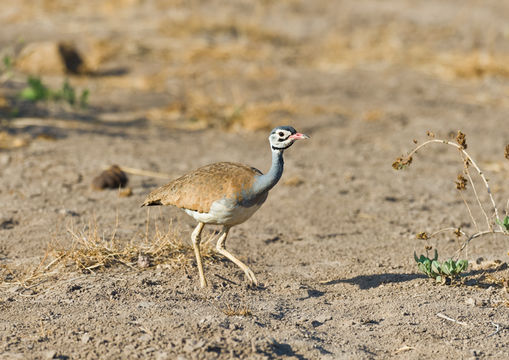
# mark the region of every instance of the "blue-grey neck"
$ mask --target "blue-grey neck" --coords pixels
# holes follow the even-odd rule
[[[275,186],[281,177],[283,172],[284,165],[283,154],[283,150],[272,149],[272,162],[270,170],[266,174],[257,176],[254,182],[252,192],[257,195],[267,192]]]

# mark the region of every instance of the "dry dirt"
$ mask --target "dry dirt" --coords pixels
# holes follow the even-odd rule
[[[150,358],[155,359],[250,359],[509,358],[508,237],[490,236],[475,239],[461,255],[472,263],[463,278],[451,285],[437,285],[418,271],[412,253],[423,253],[425,243],[414,234],[455,226],[471,233],[476,231],[454,182],[463,165],[457,151],[440,145],[418,153],[409,169],[398,173],[391,168],[393,160],[427,138],[427,129],[446,139],[460,129],[467,134],[468,150],[488,175],[495,200],[502,213],[509,195],[507,184],[509,161],[504,159],[504,148],[509,141],[509,4],[501,1],[324,1],[226,1],[100,0],[76,2],[23,0],[3,5],[0,15],[0,54],[16,61],[13,69],[0,73],[0,281],[0,359]],[[92,178],[112,164],[176,176],[212,161],[239,161],[267,171],[270,161],[268,128],[287,123],[312,137],[295,145],[285,154],[285,174],[264,205],[248,222],[233,228],[227,246],[250,266],[264,286],[257,289],[246,288],[243,273],[230,262],[211,257],[204,265],[211,287],[201,290],[192,253],[186,250],[178,263],[170,258],[147,267],[133,258],[83,272],[70,262],[54,262],[56,250],[68,249],[94,236],[106,246],[113,232],[117,248],[137,248],[155,239],[155,224],[187,244],[194,222],[176,208],[139,208],[147,193],[167,180],[143,175],[128,175],[132,196],[119,196],[118,190],[93,191]],[[87,110],[52,102],[30,104],[15,96],[26,85],[27,71],[37,71],[48,86],[59,87],[65,77],[61,68],[40,68],[45,56],[35,61],[23,52],[29,43],[69,41],[82,53],[88,68],[83,75],[67,75],[72,87],[91,91]],[[449,231],[435,245],[442,260],[455,255],[459,243]],[[471,193],[464,194],[480,227],[487,227]],[[493,213],[481,182],[476,186],[489,215]]]

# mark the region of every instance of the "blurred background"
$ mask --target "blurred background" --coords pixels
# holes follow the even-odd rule
[[[500,1],[478,0],[423,1],[411,0],[312,1],[294,0],[235,1],[93,0],[82,2],[67,0],[20,0],[3,4],[0,16],[0,105],[1,147],[21,146],[30,139],[14,139],[12,134],[30,130],[32,136],[52,136],[51,129],[80,128],[93,121],[121,123],[125,125],[156,124],[164,127],[191,130],[217,128],[232,131],[267,129],[287,119],[317,127],[351,118],[373,123],[386,117],[403,123],[419,116],[432,116],[442,107],[461,106],[507,107],[509,91],[509,4]],[[59,119],[76,121],[61,125]],[[43,123],[37,122],[40,118],[54,119]]]

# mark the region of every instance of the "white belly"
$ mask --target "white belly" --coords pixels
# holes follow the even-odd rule
[[[187,209],[183,209],[187,214],[193,217],[196,221],[208,224],[227,225],[231,225],[231,226],[245,222],[248,219],[260,208],[262,204],[257,204],[249,207],[245,207],[238,205],[236,206],[232,205],[232,202],[225,199],[214,201],[208,213],[202,213]]]

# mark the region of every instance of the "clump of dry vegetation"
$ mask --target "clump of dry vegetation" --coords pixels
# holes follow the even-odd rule
[[[454,148],[459,152],[464,168],[455,181],[456,188],[464,203],[476,232],[468,234],[459,227],[451,227],[439,230],[432,233],[423,232],[417,233],[417,239],[426,241],[426,256],[422,255],[419,258],[414,254],[420,269],[431,277],[437,278],[441,282],[446,277],[456,276],[467,267],[465,260],[449,260],[441,265],[438,261],[438,255],[435,248],[435,255],[431,260],[428,256],[428,252],[432,249],[429,240],[444,232],[452,232],[459,241],[457,256],[462,252],[473,239],[489,234],[499,233],[509,237],[509,209],[505,208],[505,217],[502,218],[494,199],[487,179],[475,160],[466,152],[467,146],[466,135],[459,130],[454,141],[436,139],[434,134],[428,131],[427,135],[430,139],[417,146],[406,155],[397,158],[392,166],[396,170],[401,170],[409,167],[418,151],[431,144],[443,144]],[[478,190],[473,180],[471,172],[472,167],[481,180],[488,195],[490,211],[481,199]],[[485,222],[485,228],[477,221],[464,193],[470,190]],[[505,149],[505,158],[509,160],[509,144]],[[439,272],[442,268],[446,269],[444,273]],[[460,243],[459,239],[464,239]]]
[[[178,234],[178,229],[170,223],[167,228],[161,229],[156,222],[151,227],[147,219],[146,231],[143,235],[131,240],[122,239],[117,236],[118,220],[111,234],[105,235],[99,228],[97,222],[94,218],[81,230],[76,230],[72,225],[67,229],[72,241],[70,246],[66,247],[54,242],[50,243],[42,259],[37,265],[27,268],[4,265],[0,266],[0,287],[10,287],[17,286],[21,289],[30,289],[34,291],[42,284],[47,282],[51,279],[57,279],[70,272],[91,273],[101,271],[120,265],[138,271],[143,269],[160,265],[175,268],[190,266],[194,259],[194,254],[192,245],[182,241]],[[212,234],[209,239],[202,244],[202,258],[205,262],[219,259],[214,250],[209,244]]]
[[[230,316],[238,316],[247,317],[252,316],[252,312],[247,306],[233,305],[227,304],[225,308],[221,309],[221,310],[225,315]]]

